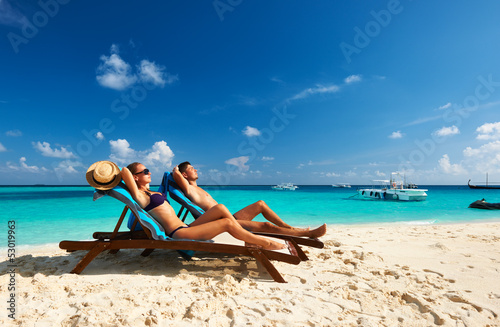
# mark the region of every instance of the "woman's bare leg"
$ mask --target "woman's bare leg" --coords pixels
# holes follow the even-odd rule
[[[232,218],[221,218],[216,220],[187,228],[179,229],[174,235],[175,238],[183,238],[204,240],[208,240],[224,232],[227,232],[234,237],[247,243],[259,246],[264,249],[271,250],[282,249],[286,246],[282,243],[274,241],[252,234],[244,229]]]
[[[190,226],[196,226],[217,220],[225,217],[234,219],[234,218],[229,211],[225,206],[221,204],[217,204],[208,210],[189,225]]]

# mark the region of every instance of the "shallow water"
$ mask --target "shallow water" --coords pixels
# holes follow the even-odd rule
[[[472,190],[465,186],[420,186],[428,189],[428,197],[426,201],[416,202],[406,202],[362,199],[356,196],[356,188],[334,188],[329,185],[323,186],[301,186],[295,191],[273,191],[270,186],[208,186],[204,188],[219,202],[226,205],[232,213],[258,200],[263,200],[289,224],[299,226],[317,226],[323,223],[331,225],[378,223],[390,223],[430,224],[490,220],[500,220],[500,211],[492,210],[469,209],[468,205],[476,200],[484,198],[489,202],[500,202],[500,190]],[[6,240],[8,221],[15,221],[16,245],[36,245],[48,243],[57,243],[64,239],[73,240],[90,239],[94,231],[111,231],[115,225],[124,205],[115,199],[105,197],[95,202],[92,201],[93,188],[84,186],[44,187],[13,186],[15,187],[0,187],[1,219]],[[179,204],[172,203],[175,210],[179,210]]]

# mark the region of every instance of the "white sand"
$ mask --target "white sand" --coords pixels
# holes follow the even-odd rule
[[[397,225],[359,226],[334,226],[323,239],[326,245],[324,249],[303,248],[311,260],[296,266],[275,262],[277,268],[289,283],[276,284],[252,258],[215,255],[189,262],[179,260],[174,251],[156,251],[146,258],[139,256],[140,251],[124,250],[115,255],[102,253],[79,276],[68,273],[83,255],[81,251],[68,254],[54,246],[37,249],[19,248],[17,263],[19,271],[16,277],[16,321],[7,317],[7,289],[9,282],[6,262],[0,263],[0,325],[31,326],[283,326],[500,326],[500,223],[482,223],[478,224],[409,226]]]

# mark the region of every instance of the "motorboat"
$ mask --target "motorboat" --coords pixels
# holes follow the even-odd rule
[[[500,210],[500,203],[493,203],[485,202],[487,201],[483,198],[482,200],[478,200],[474,202],[469,205],[469,208],[483,209],[492,210]]]
[[[418,185],[411,183],[406,183],[406,178],[398,172],[393,172],[390,180],[373,180],[374,184],[378,184],[378,186],[373,186],[370,188],[364,188],[358,189],[358,195],[366,198],[402,201],[422,201],[427,199],[427,189],[418,189]]]
[[[299,187],[291,183],[282,183],[274,186],[272,186],[273,191],[274,190],[293,191],[294,191]]]
[[[332,187],[337,188],[351,188],[351,185],[348,183],[339,183],[337,184],[333,184]]]

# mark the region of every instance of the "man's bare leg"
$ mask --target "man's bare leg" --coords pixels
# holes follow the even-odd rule
[[[325,235],[326,231],[326,224],[312,230],[308,229],[290,228],[282,227],[277,226],[269,222],[261,222],[245,220],[239,220],[238,218],[237,222],[245,229],[249,231],[256,232],[264,232],[280,234],[303,237],[317,238]]]
[[[246,221],[250,221],[258,215],[261,214],[270,222],[277,226],[285,228],[292,229],[293,227],[285,223],[265,202],[260,200],[242,209],[234,214],[234,217],[238,220]]]

